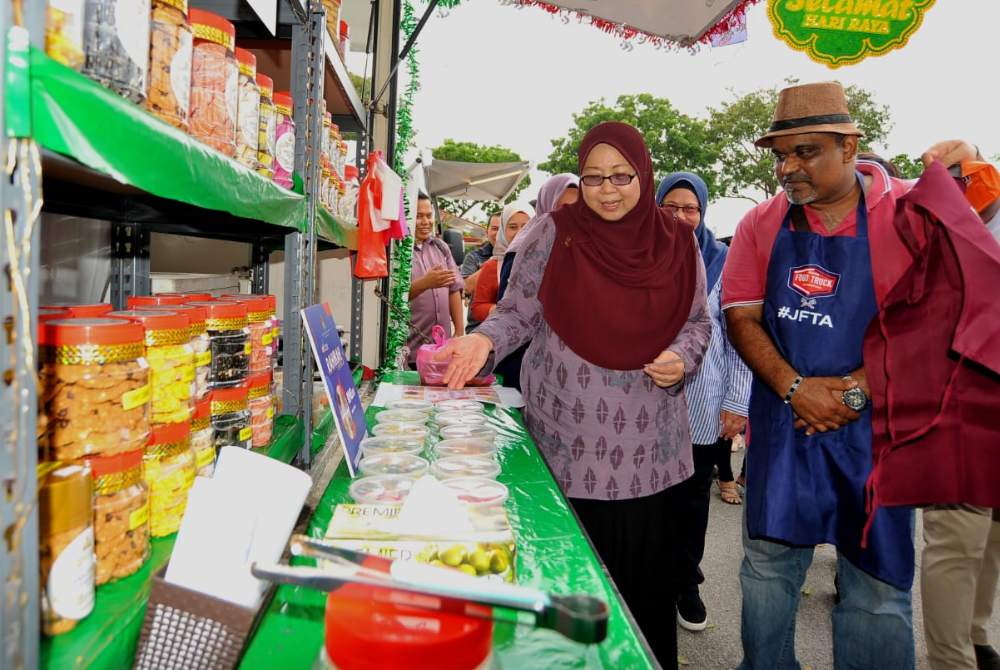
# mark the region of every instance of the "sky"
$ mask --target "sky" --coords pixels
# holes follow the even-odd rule
[[[937,140],[959,138],[975,142],[986,156],[1000,155],[1000,122],[990,101],[995,98],[993,66],[997,60],[996,27],[1000,22],[1000,3],[996,0],[939,0],[926,12],[923,23],[905,47],[854,65],[831,69],[776,39],[766,14],[766,0],[749,8],[747,41],[738,45],[672,53],[632,40],[627,49],[621,40],[574,19],[567,22],[538,8],[512,6],[497,0],[466,0],[455,9],[434,11],[416,42],[420,89],[414,98],[412,114],[416,148],[405,154],[407,164],[449,139],[510,148],[535,164],[546,161],[552,149],[551,139],[564,136],[573,125],[573,115],[601,97],[612,106],[619,95],[645,93],[668,99],[679,112],[707,119],[707,108],[760,88],[781,87],[788,76],[803,83],[832,80],[860,86],[874,93],[877,101],[888,106],[895,122],[885,147],[874,148],[888,157],[904,153],[916,157]],[[720,236],[731,235],[741,216],[754,205],[746,199],[714,201],[706,211],[706,223]],[[533,198],[548,174],[534,170],[525,197]]]

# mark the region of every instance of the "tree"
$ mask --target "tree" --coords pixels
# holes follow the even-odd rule
[[[548,157],[548,161],[539,165],[539,169],[552,174],[578,171],[578,150],[585,133],[600,122],[619,121],[628,123],[639,130],[650,150],[655,174],[658,179],[679,170],[695,172],[704,179],[709,188],[710,199],[717,194],[717,175],[715,167],[718,149],[709,139],[705,121],[687,116],[674,109],[668,99],[656,98],[649,94],[619,96],[614,107],[609,107],[603,99],[589,104],[581,113],[572,115],[574,124],[564,137],[552,140],[553,150]]]
[[[915,159],[904,154],[899,154],[890,160],[896,166],[900,173],[902,178],[907,179],[917,179],[922,173],[924,169],[923,163],[919,159]]]
[[[735,100],[723,103],[717,108],[709,108],[708,139],[719,147],[719,187],[721,195],[748,199],[756,203],[762,200],[757,194],[763,193],[766,199],[773,196],[778,188],[773,159],[769,150],[755,147],[753,142],[768,131],[778,96],[778,87],[772,87],[740,95],[730,88]],[[854,123],[865,135],[860,142],[860,150],[870,150],[871,145],[883,143],[893,126],[888,106],[877,104],[873,94],[853,84],[844,89]],[[787,79],[785,85],[794,85],[797,80]]]
[[[518,162],[523,160],[517,153],[509,149],[495,145],[488,147],[469,142],[458,142],[449,138],[440,146],[431,150],[433,159],[474,163],[495,163]],[[457,216],[462,217],[482,202],[471,200],[439,198],[439,206]],[[505,203],[513,202],[522,191],[531,184],[530,177],[526,176],[506,199]],[[489,205],[482,207],[486,211],[494,211]]]

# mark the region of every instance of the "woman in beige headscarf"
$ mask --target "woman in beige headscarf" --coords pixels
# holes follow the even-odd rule
[[[471,316],[481,323],[496,308],[500,271],[505,252],[520,230],[535,214],[534,208],[528,203],[523,201],[516,201],[505,206],[501,214],[501,224],[494,250],[493,256],[483,264],[471,306]]]

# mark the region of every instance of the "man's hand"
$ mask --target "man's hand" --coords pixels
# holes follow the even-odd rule
[[[442,269],[442,265],[438,264],[424,275],[419,281],[423,282],[423,287],[425,290],[448,287],[455,282],[455,271],[448,269]]]
[[[937,158],[946,168],[965,160],[977,159],[979,155],[978,149],[971,143],[961,140],[946,140],[935,144],[920,156],[925,167],[929,166]]]
[[[860,418],[860,414],[844,405],[841,399],[844,391],[857,387],[857,382],[836,377],[808,377],[803,379],[790,401],[796,417],[796,428],[806,427],[806,434],[811,435],[817,432],[825,432],[837,430],[841,427]]]
[[[465,382],[475,377],[485,364],[493,347],[493,342],[485,335],[478,332],[467,336],[450,339],[443,349],[434,355],[433,360],[438,361],[449,361],[443,380],[451,390],[458,390],[464,387]]]
[[[742,431],[746,423],[746,417],[728,411],[723,409],[720,414],[720,428],[719,437],[728,440],[732,439]]]
[[[644,366],[643,371],[651,377],[656,385],[662,388],[666,388],[675,385],[683,378],[685,370],[685,364],[679,355],[672,351],[668,350],[664,350],[653,362]]]

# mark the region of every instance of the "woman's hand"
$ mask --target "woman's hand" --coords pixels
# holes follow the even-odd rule
[[[946,168],[966,160],[981,159],[978,149],[971,143],[961,140],[946,140],[935,144],[920,156],[925,167],[929,166],[934,159],[938,159]]]
[[[665,350],[651,363],[644,366],[643,371],[651,377],[656,385],[665,388],[669,387],[674,385],[683,379],[685,371],[685,364],[679,355],[674,352],[669,350]]]
[[[449,361],[443,380],[450,390],[457,390],[463,388],[466,382],[475,377],[485,364],[493,347],[493,343],[486,335],[479,333],[474,333],[467,336],[451,339],[442,350],[435,354],[433,359],[437,361]]]

